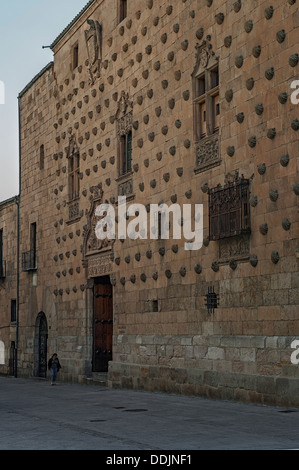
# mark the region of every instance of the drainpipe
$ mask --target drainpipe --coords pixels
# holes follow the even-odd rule
[[[16,298],[16,330],[15,353],[15,358],[14,373],[16,379],[18,375],[18,356],[19,334],[19,288],[20,266],[20,212],[21,178],[21,130],[20,107],[20,97],[18,97],[18,110],[19,132],[19,195],[15,199],[17,206],[17,252],[16,256],[17,256],[16,291],[17,289]]]

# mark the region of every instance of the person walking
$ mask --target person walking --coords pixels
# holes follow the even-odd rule
[[[51,385],[55,385],[56,383],[56,377],[58,372],[61,368],[61,366],[58,358],[57,353],[54,353],[48,362],[48,367],[51,373]]]

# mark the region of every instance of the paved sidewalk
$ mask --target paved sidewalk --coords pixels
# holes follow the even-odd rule
[[[299,449],[299,410],[230,402],[214,401],[200,398],[124,390],[115,390],[103,387],[66,384],[51,386],[48,381],[19,379],[0,377],[0,450],[136,450],[168,451],[173,450],[196,450],[236,449],[246,450]]]

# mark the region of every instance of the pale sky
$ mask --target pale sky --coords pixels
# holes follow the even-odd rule
[[[19,156],[18,135],[18,95],[37,73],[53,59],[53,55],[51,49],[42,49],[42,46],[49,46],[54,40],[82,9],[89,2],[87,0],[0,0],[0,101],[1,99],[1,81],[5,86],[5,104],[0,104],[0,201],[4,201],[18,194],[18,160]]]

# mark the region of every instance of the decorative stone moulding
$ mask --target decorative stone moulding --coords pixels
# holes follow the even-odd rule
[[[251,20],[249,20],[245,22],[244,27],[245,31],[248,33],[250,33],[252,31],[253,27],[253,21]]]
[[[289,156],[290,155],[286,154],[282,156],[281,155],[280,162],[281,166],[286,167],[288,165],[289,161]]]
[[[251,206],[254,207],[256,207],[258,203],[258,197],[256,196],[251,196],[249,201]]]
[[[284,218],[282,222],[282,226],[285,231],[286,231],[290,230],[291,224],[291,222],[286,218]]]
[[[247,90],[251,91],[253,89],[254,85],[255,82],[253,77],[252,77],[246,80],[246,86]]]
[[[176,254],[177,252],[178,254],[178,249],[179,249],[177,244],[173,244],[175,245],[172,245],[172,252]]]
[[[228,156],[233,157],[235,153],[235,148],[234,146],[231,146],[227,147],[227,152]]]
[[[283,29],[279,31],[278,31],[276,35],[276,39],[278,43],[283,43],[285,39],[286,35],[285,30]]]
[[[160,61],[156,61],[154,64],[154,68],[157,72],[159,70],[161,66]]]
[[[237,267],[237,261],[234,259],[233,259],[229,261],[229,265],[232,270],[235,270]]]
[[[170,269],[167,269],[165,272],[166,277],[169,279],[172,277],[172,273]]]
[[[245,116],[243,112],[239,113],[236,115],[237,122],[240,124],[243,123]]]
[[[158,278],[158,272],[154,272],[152,275],[152,278],[155,280],[159,279]]]
[[[196,31],[196,36],[198,40],[201,40],[203,37],[204,33],[204,29],[202,27],[200,28]]]
[[[258,259],[256,255],[251,255],[250,258],[250,264],[254,267],[256,267],[258,263]]]
[[[299,121],[297,118],[293,120],[291,124],[291,126],[294,131],[298,131],[299,129]]]
[[[276,202],[279,196],[278,191],[276,190],[272,190],[269,192],[269,196],[272,202]]]
[[[243,56],[237,56],[235,59],[235,64],[237,68],[241,68],[243,65],[244,61]]]
[[[260,45],[256,46],[254,46],[252,50],[252,53],[255,58],[258,58],[260,56],[261,52],[262,49]]]
[[[270,19],[272,18],[274,11],[274,10],[273,6],[270,6],[266,8],[265,11],[265,18],[269,20]]]
[[[217,261],[213,261],[215,262],[212,262],[211,268],[214,272],[218,272],[219,270],[219,265]]]
[[[229,48],[231,46],[232,42],[232,36],[230,35],[228,36],[226,36],[224,40],[224,44],[226,48]]]
[[[221,12],[217,14],[216,13],[215,17],[217,24],[221,25],[224,21],[224,14]]]
[[[227,102],[231,102],[233,98],[233,91],[234,90],[230,89],[228,90],[227,90],[225,94],[225,98]]]
[[[190,97],[190,92],[191,91],[187,90],[183,92],[183,97],[185,101],[188,101]]]
[[[265,224],[261,224],[259,228],[259,230],[262,235],[266,235],[268,232],[268,227],[267,223],[263,223]]]
[[[288,94],[285,92],[283,92],[279,94],[278,99],[281,104],[285,104],[287,102],[288,98]]]
[[[273,251],[271,254],[271,261],[275,264],[277,264],[279,262],[280,258],[279,253],[277,251]]]
[[[274,75],[275,71],[274,73],[274,68],[272,67],[268,69],[267,69],[265,73],[265,76],[269,81],[273,79]]]
[[[194,267],[194,269],[197,274],[201,274],[202,270],[202,268],[200,264],[196,264]]]
[[[161,41],[164,45],[167,41],[167,33],[163,33],[161,37]]]
[[[276,136],[276,129],[274,128],[270,128],[267,132],[267,137],[271,140],[273,140]]]
[[[181,44],[181,47],[183,51],[186,51],[187,50],[189,45],[189,41],[188,40],[184,40]]]
[[[260,103],[255,106],[255,111],[257,115],[262,115],[264,111],[264,107],[262,103]]]
[[[260,164],[259,164],[257,168],[258,168],[258,172],[260,175],[264,175],[266,171],[266,164],[264,163]]]
[[[298,64],[299,60],[299,54],[297,53],[293,54],[292,54],[289,59],[289,63],[291,67],[295,67]]]
[[[240,11],[242,5],[241,4],[241,0],[237,0],[234,4],[233,6],[234,10],[236,13]]]
[[[248,139],[248,143],[251,148],[254,148],[256,145],[257,141],[256,136],[253,136]]]

